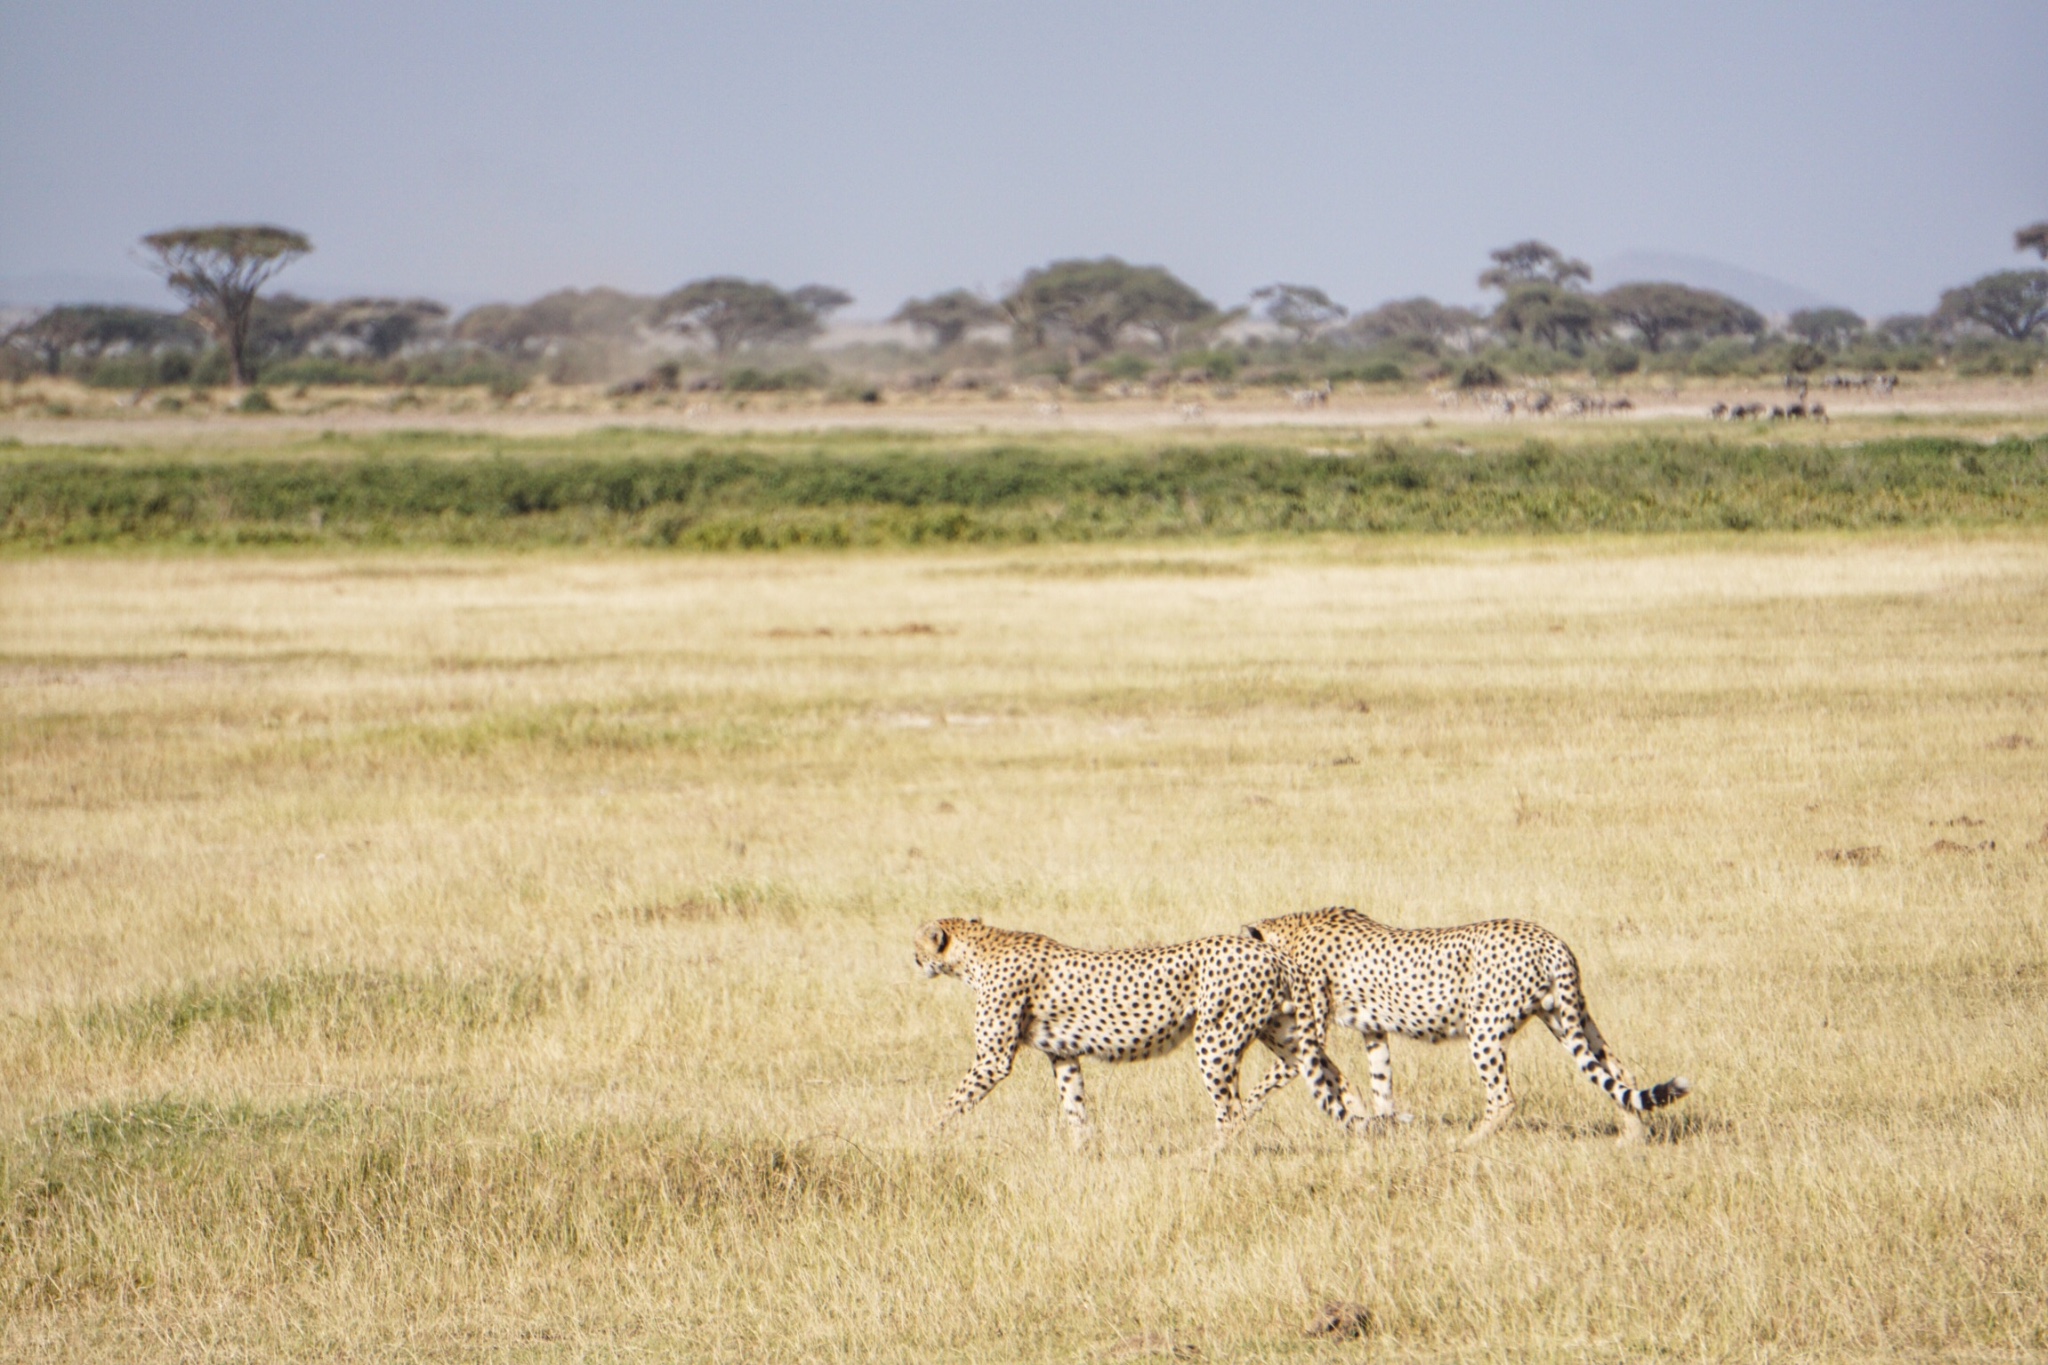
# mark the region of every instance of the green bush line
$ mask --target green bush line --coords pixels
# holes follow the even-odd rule
[[[2048,521],[2048,436],[1980,442],[1923,436],[1832,446],[1645,437],[1571,448],[1535,441],[1491,453],[1389,441],[1340,459],[1254,444],[1099,454],[1010,445],[958,453],[904,447],[847,453],[705,449],[589,455],[503,452],[472,458],[374,453],[293,460],[39,458],[0,463],[0,544],[29,549],[98,545],[620,545],[711,549],[1074,541],[1283,533],[1444,533],[1645,532],[2018,524]]]

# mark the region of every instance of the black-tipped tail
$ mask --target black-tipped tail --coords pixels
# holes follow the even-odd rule
[[[1663,1107],[1687,1095],[1692,1089],[1691,1082],[1685,1078],[1678,1077],[1645,1089],[1629,1091],[1625,1102],[1627,1107],[1637,1112],[1646,1112]]]

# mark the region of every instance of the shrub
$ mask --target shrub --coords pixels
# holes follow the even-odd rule
[[[1634,373],[1641,367],[1642,359],[1638,352],[1627,346],[1611,346],[1604,349],[1595,357],[1593,368],[1600,374],[1611,377]]]
[[[1532,376],[1546,376],[1565,372],[1581,367],[1584,360],[1568,351],[1538,346],[1524,345],[1490,352],[1490,360],[1503,371]]]
[[[1242,365],[1240,356],[1229,350],[1209,350],[1184,353],[1175,359],[1175,367],[1179,370],[1197,370],[1213,381],[1230,381],[1236,377]]]
[[[1803,342],[1791,347],[1784,355],[1784,363],[1787,370],[1797,374],[1809,374],[1828,365],[1828,354],[1817,346]]]
[[[202,353],[195,365],[190,381],[196,388],[224,385],[230,377],[228,360],[225,352],[217,346]]]
[[[1691,356],[1689,367],[1693,374],[1714,377],[1723,377],[1750,372],[1755,368],[1756,356],[1753,348],[1747,340],[1732,337],[1715,339],[1704,344]]]
[[[739,393],[807,390],[823,386],[826,377],[821,369],[814,367],[790,367],[772,370],[766,370],[750,366],[743,366],[726,373],[722,385],[725,391]]]
[[[1381,359],[1354,365],[1334,367],[1327,371],[1325,377],[1332,383],[1351,381],[1367,383],[1386,383],[1399,382],[1406,377],[1399,363],[1386,359]]]
[[[391,367],[369,361],[326,356],[305,356],[264,366],[264,377],[271,382],[289,384],[350,385],[391,383]]]
[[[1502,386],[1504,381],[1501,372],[1485,360],[1474,360],[1469,362],[1458,372],[1456,384],[1459,389],[1497,388]]]
[[[1126,382],[1142,380],[1151,370],[1151,364],[1141,356],[1128,352],[1122,352],[1107,358],[1097,367],[1101,375],[1108,379]]]
[[[158,369],[154,358],[146,354],[132,353],[102,358],[96,361],[84,377],[89,385],[100,388],[136,389],[150,387],[156,381]]]
[[[252,388],[243,395],[236,408],[238,412],[245,414],[261,414],[272,413],[277,410],[267,391],[261,388]]]

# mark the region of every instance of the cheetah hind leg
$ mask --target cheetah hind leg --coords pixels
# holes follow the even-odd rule
[[[1505,1034],[1492,1029],[1475,1027],[1471,1033],[1471,1055],[1487,1091],[1487,1101],[1481,1121],[1459,1144],[1462,1148],[1471,1149],[1481,1144],[1504,1124],[1513,1114],[1516,1104],[1506,1070]]]
[[[1197,1036],[1198,1066],[1215,1106],[1216,1134],[1212,1152],[1221,1152],[1250,1118],[1250,1111],[1238,1093],[1238,1080],[1244,1052],[1251,1040],[1249,1032],[1234,1038],[1219,1033],[1207,1037]]]

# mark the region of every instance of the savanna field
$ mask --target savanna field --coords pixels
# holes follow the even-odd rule
[[[0,1357],[25,1361],[2043,1360],[2048,1337],[2048,453],[2029,431],[1848,434],[1785,452],[1723,441],[1563,446],[1536,460],[1521,440],[1301,451],[971,453],[959,473],[926,448],[847,457],[643,448],[628,434],[557,449],[6,452],[0,494]],[[1085,1072],[1098,1141],[1071,1152],[1037,1053],[942,1139],[924,1133],[972,1057],[972,992],[912,967],[916,926],[958,913],[1096,948],[1179,939],[1333,902],[1408,926],[1523,916],[1571,942],[1602,1030],[1639,1079],[1695,1082],[1638,1149],[1617,1148],[1615,1114],[1539,1024],[1510,1047],[1520,1111],[1485,1147],[1455,1151],[1483,1099],[1464,1046],[1393,1042],[1396,1094],[1417,1122],[1383,1137],[1348,1139],[1294,1085],[1219,1157],[1192,1055]],[[1370,1310],[1361,1338],[1303,1335],[1332,1301]],[[1348,1034],[1331,1051],[1362,1089],[1364,1047]]]

